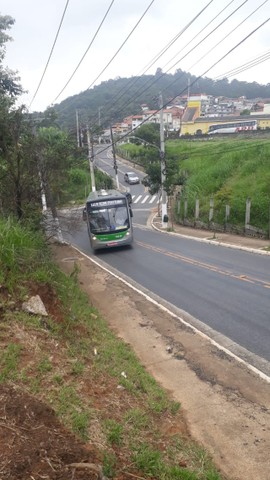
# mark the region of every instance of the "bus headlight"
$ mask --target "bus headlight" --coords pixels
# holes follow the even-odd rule
[[[96,240],[96,236],[93,236],[92,239],[95,240]]]
[[[126,236],[129,236],[131,234],[128,232],[127,231]]]

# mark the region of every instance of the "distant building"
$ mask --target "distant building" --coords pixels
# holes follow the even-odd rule
[[[249,118],[252,114],[252,118],[257,120],[257,125],[259,129],[266,129],[270,128],[269,118],[270,116],[270,104],[258,100],[248,100],[244,97],[240,97],[235,99],[223,97],[214,97],[201,94],[189,96],[186,109],[182,118],[181,123],[180,136],[187,135],[195,135],[208,133],[209,126],[215,124],[238,122]],[[240,115],[240,113],[246,111],[250,112],[250,115]]]
[[[181,128],[180,136],[190,135],[194,135],[209,134],[209,127],[215,125],[228,124],[247,121],[256,120],[257,122],[257,127],[262,130],[266,129],[270,129],[270,115],[258,115],[254,116],[248,115],[230,116],[224,117],[225,116],[217,117],[198,117],[193,121],[187,122],[183,122]]]

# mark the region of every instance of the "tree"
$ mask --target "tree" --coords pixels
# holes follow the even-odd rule
[[[19,95],[23,92],[21,85],[19,83],[19,78],[16,73],[5,67],[2,64],[5,54],[5,46],[6,42],[12,40],[10,36],[6,34],[6,30],[10,29],[14,23],[14,19],[9,16],[4,16],[0,15],[0,96],[4,95],[8,95],[13,98]]]
[[[142,184],[147,187],[148,187],[149,193],[152,195],[157,194],[161,189],[161,172],[160,161],[156,161],[151,163],[149,163],[146,168],[145,166],[146,175],[142,181]]]
[[[241,116],[245,115],[243,116],[247,115],[250,115],[250,109],[245,109],[241,111],[240,114]]]
[[[33,200],[36,183],[36,172],[32,152],[32,136],[31,131],[25,117],[24,107],[15,108],[14,104],[17,96],[22,93],[22,89],[18,81],[16,74],[3,66],[3,62],[5,54],[5,43],[12,38],[5,32],[14,24],[14,20],[9,16],[0,16],[0,193],[0,203],[3,214],[13,214],[22,219],[27,209],[27,205],[34,204]]]
[[[151,144],[153,144],[158,147],[159,147],[160,143],[160,128],[159,124],[151,123],[145,123],[140,127],[136,129],[135,136]]]
[[[40,198],[38,194],[39,190],[38,172],[34,155],[34,139],[29,122],[25,118],[23,106],[17,109],[10,109],[10,101],[6,98],[0,98],[0,130],[2,134],[0,138],[0,189],[1,193],[0,198],[1,202],[2,212],[7,215],[13,214],[20,220],[27,217],[31,208],[33,212],[38,208]]]
[[[41,127],[37,129],[36,136],[36,155],[40,178],[47,197],[48,203],[52,211],[53,216],[56,217],[56,204],[60,202],[61,195],[63,186],[67,177],[68,170],[71,164],[71,153],[73,146],[67,133],[62,131],[58,128],[52,127]]]

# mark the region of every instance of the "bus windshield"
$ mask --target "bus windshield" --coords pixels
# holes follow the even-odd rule
[[[127,206],[123,205],[111,207],[104,208],[104,207],[99,208],[93,207],[89,204],[88,207],[89,222],[91,233],[103,233],[128,229],[130,227]]]

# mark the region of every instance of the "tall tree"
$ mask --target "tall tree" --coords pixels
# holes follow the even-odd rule
[[[64,182],[67,177],[67,172],[71,162],[71,154],[73,146],[68,134],[55,127],[41,127],[37,129],[36,136],[37,161],[43,188],[44,188],[49,205],[52,210],[53,216],[56,217],[56,204],[59,203]]]
[[[0,15],[0,96],[4,95],[8,95],[14,98],[22,93],[22,88],[19,82],[20,79],[17,74],[3,65],[3,61],[5,56],[6,48],[6,42],[13,40],[6,32],[7,29],[8,31],[15,22],[13,18],[7,15],[5,16]]]
[[[38,204],[38,197],[37,192],[39,188],[36,164],[33,151],[34,140],[29,123],[26,119],[23,108],[15,109],[10,109],[10,102],[5,98],[0,98],[0,129],[1,133],[0,140],[0,196],[2,209],[2,213],[7,214],[15,214],[19,220],[26,216],[29,209],[35,210],[34,206]]]

